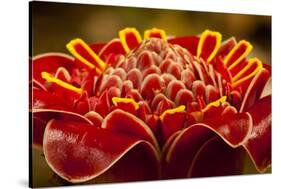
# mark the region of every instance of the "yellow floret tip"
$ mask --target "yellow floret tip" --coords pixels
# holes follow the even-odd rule
[[[82,39],[78,38],[70,41],[66,46],[66,47],[75,58],[76,58],[85,65],[91,69],[97,68],[96,69],[99,74],[100,73],[106,68],[106,63],[91,49],[89,45],[85,43]],[[79,54],[75,48],[76,43],[77,44],[80,44],[90,55],[96,62],[98,67],[97,67],[86,59],[80,54]]]
[[[244,81],[256,75],[263,67],[263,65],[261,61],[257,58],[251,58],[246,66],[232,78],[232,87],[235,87]],[[241,78],[241,77],[253,64],[257,64],[257,65],[254,71],[253,71],[249,74],[244,77]]]
[[[227,97],[226,96],[222,96],[221,98],[208,104],[203,110],[202,108],[202,112],[206,112],[210,107],[215,106],[213,107],[218,107],[219,106],[225,102],[226,102]]]
[[[40,76],[48,82],[55,83],[60,86],[64,88],[75,92],[79,94],[82,94],[83,90],[84,89],[78,88],[72,85],[57,78],[50,74],[51,73],[46,72],[42,72]]]
[[[128,27],[124,29],[119,31],[119,37],[122,45],[126,53],[129,53],[131,49],[129,47],[126,40],[126,34],[129,33],[133,33],[136,38],[137,42],[140,43],[141,43],[142,39],[140,34],[136,28],[130,28]]]
[[[133,105],[136,111],[139,107],[139,105],[136,101],[135,103],[135,100],[131,98],[127,98],[113,97],[112,100],[113,103],[116,107],[118,104],[119,103],[128,103]]]
[[[185,110],[185,106],[183,105],[181,105],[177,107],[172,109],[165,110],[160,116],[160,120],[163,121],[163,120],[167,113],[168,114],[173,114],[179,112],[183,112]]]
[[[161,39],[164,39],[162,40],[167,41],[167,36],[165,30],[159,29],[154,27],[154,28],[146,30],[145,29],[144,35],[144,39],[149,39],[151,34],[154,33],[159,33],[161,37]]]
[[[211,36],[216,38],[216,43],[214,48],[212,52],[207,59],[207,62],[210,62],[216,55],[220,47],[221,42],[222,38],[222,35],[218,32],[207,30],[206,30],[201,34],[197,50],[197,57],[199,58],[201,56],[204,43],[207,37],[207,36]]]

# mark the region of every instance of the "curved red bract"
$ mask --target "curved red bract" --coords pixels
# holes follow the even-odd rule
[[[102,174],[109,169],[121,158],[129,154],[132,149],[137,148],[141,148],[143,161],[141,161],[143,167],[153,167],[153,170],[147,169],[143,169],[143,174],[139,168],[137,174],[144,175],[144,179],[154,179],[158,177],[159,171],[159,158],[157,153],[149,142],[144,141],[125,135],[115,133],[105,129],[98,128],[88,124],[65,120],[61,119],[62,120],[51,120],[48,122],[44,136],[43,148],[46,160],[53,170],[61,177],[74,183],[77,182],[81,182],[90,180]],[[134,159],[130,160],[132,158],[137,158],[133,156],[127,160],[134,162]],[[120,172],[124,171],[122,167],[120,167]],[[126,174],[133,174],[129,172]]]
[[[199,36],[190,36],[167,38],[165,31],[155,28],[146,31],[143,39],[135,28],[127,28],[119,32],[119,37],[107,43],[89,45],[80,39],[74,39],[66,46],[74,57],[60,53],[46,53],[32,58],[33,75],[31,83],[33,96],[32,103],[33,125],[33,145],[43,149],[47,164],[61,178],[71,183],[88,182],[113,182],[211,176],[241,174],[245,154],[249,155],[258,172],[264,172],[271,164],[271,92],[263,93],[271,77],[271,68],[256,58],[247,59],[252,48],[251,44],[243,40],[237,43],[234,37],[222,42],[220,33],[206,30]]]

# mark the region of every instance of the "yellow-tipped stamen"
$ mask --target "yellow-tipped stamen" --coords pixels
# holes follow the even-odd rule
[[[206,112],[210,107],[215,106],[213,107],[218,107],[225,102],[226,102],[227,97],[226,96],[222,96],[221,98],[208,104],[203,110],[202,108],[202,112]]]
[[[173,114],[179,112],[181,112],[185,110],[185,106],[183,105],[181,105],[175,108],[166,110],[161,114],[159,118],[160,118],[161,121],[163,121],[163,120],[167,113],[168,114]]]
[[[131,49],[129,47],[126,40],[126,35],[129,33],[133,33],[136,38],[138,43],[141,43],[142,39],[140,34],[137,30],[136,28],[126,28],[124,29],[119,31],[119,37],[122,45],[126,53],[129,53]]]
[[[66,47],[75,58],[76,58],[84,64],[91,69],[92,69],[96,68],[98,73],[100,73],[106,68],[106,64],[91,48],[81,39],[77,38],[70,41],[66,46]],[[98,65],[98,67],[97,67],[82,56],[76,51],[75,46],[76,44],[80,44],[92,57],[96,62]]]
[[[133,105],[135,109],[135,110],[139,109],[139,105],[136,101],[135,103],[135,100],[131,98],[127,98],[113,97],[112,100],[113,103],[116,107],[118,104],[119,103],[128,103]]]
[[[46,72],[42,72],[41,75],[41,77],[47,81],[48,82],[56,83],[58,85],[62,87],[75,92],[79,94],[82,94],[83,90],[84,89],[78,88],[72,85],[57,78],[51,75],[50,73]]]
[[[248,42],[244,40],[242,40],[237,44],[236,44],[234,48],[228,53],[224,60],[224,64],[227,65],[228,65],[228,62],[235,53],[239,48],[241,45],[245,45],[247,47],[243,54],[234,62],[228,67],[228,70],[231,70],[233,68],[240,62],[245,58],[246,58],[247,55],[249,55],[253,48],[253,46]]]
[[[148,39],[151,38],[151,34],[156,33],[158,33],[164,41],[167,41],[167,36],[165,30],[160,29],[156,28],[152,28],[152,29],[145,30],[144,35],[144,39]]]
[[[257,58],[251,58],[246,66],[232,78],[232,87],[235,87],[241,83],[249,78],[253,77],[255,75],[262,69],[263,65],[261,61]],[[242,78],[240,78],[253,64],[257,64],[257,66],[254,71],[249,74],[246,76]]]
[[[218,51],[221,43],[222,37],[222,36],[219,32],[209,31],[211,30],[206,30],[201,34],[200,39],[198,45],[197,51],[197,55],[198,59],[200,57],[202,53],[202,49],[205,41],[208,36],[214,37],[216,38],[216,42],[215,47],[212,52],[207,59],[207,62],[209,62],[214,58]]]

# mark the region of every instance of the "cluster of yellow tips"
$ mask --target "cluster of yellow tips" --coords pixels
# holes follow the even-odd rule
[[[119,37],[123,47],[126,53],[128,53],[142,42],[142,38],[140,33],[134,28],[126,28],[120,31],[119,32]],[[145,30],[144,35],[144,39],[148,39],[153,37],[160,38],[166,41],[167,41],[167,37],[165,31],[157,28],[151,28],[153,29]]]
[[[246,66],[232,78],[232,86],[235,87],[239,85],[241,83],[249,78],[250,78],[256,75],[263,67],[262,62],[257,58],[251,58]],[[243,77],[243,73],[244,75],[252,66],[256,66],[255,67],[254,71],[253,71],[249,74]]]
[[[70,53],[86,68],[90,70],[95,69],[98,74],[102,74],[105,69],[106,69],[107,65],[105,61],[100,58],[99,54],[93,51],[89,45],[80,38],[77,38],[70,41],[66,46]],[[119,32],[119,39],[126,53],[128,53],[142,42],[142,38],[139,32],[134,28],[125,28]],[[68,83],[57,78],[46,72],[42,72],[42,78],[49,82],[54,83],[62,87],[75,92],[82,95],[83,89],[75,87]],[[154,37],[162,38],[163,40],[167,40],[166,34],[164,30],[154,28],[144,31],[144,40],[149,38]]]
[[[212,63],[211,62],[216,55],[221,45],[221,41],[222,37],[220,33],[208,30],[206,30],[201,34],[198,45],[197,52],[197,57],[199,58],[203,56],[203,51],[211,51],[204,57],[208,63]],[[244,40],[240,40],[234,47],[224,58],[223,61],[225,65],[230,72],[240,65],[246,58],[250,53],[254,47],[250,43]],[[263,67],[262,63],[259,59],[255,57],[250,59],[245,67],[237,72],[238,73],[233,73],[231,83],[232,87],[235,87],[257,74]],[[212,44],[209,46],[206,44]],[[248,72],[251,73],[244,74]]]
[[[70,41],[66,46],[72,55],[85,67],[90,70],[92,69],[96,69],[97,73],[101,75],[106,68],[108,66],[102,58],[90,48],[90,46],[81,39],[78,38]],[[222,35],[218,32],[207,30],[201,34],[198,44],[196,58],[204,58],[207,63],[212,63],[212,61],[218,52],[221,45]],[[223,61],[225,65],[230,72],[246,59],[254,47],[248,42],[244,40],[240,40],[234,47],[224,58]],[[235,87],[256,74],[262,69],[262,62],[256,58],[251,58],[246,65],[239,72],[232,75],[231,85]],[[142,42],[142,37],[136,28],[125,28],[119,32],[119,40],[125,52],[128,53]],[[68,83],[57,78],[51,74],[46,72],[41,72],[42,78],[48,82],[55,83],[62,87],[80,94],[84,93],[82,88],[78,88]],[[144,39],[154,38],[152,37],[160,38],[165,41],[168,41],[165,31],[157,28],[152,28],[144,32]],[[132,99],[126,98],[113,97],[112,101],[115,106],[119,103],[129,103],[133,105],[137,111],[139,104]],[[160,116],[160,120],[163,120],[167,114],[173,114],[177,112],[181,112],[185,110],[185,106],[182,106],[164,111]],[[218,106],[227,101],[225,95],[219,99],[208,104],[202,111],[204,112],[213,106]]]
[[[169,109],[163,112],[159,117],[161,121],[163,121],[165,116],[168,114],[174,114],[176,113],[185,111],[186,107],[183,105],[181,105],[175,108]],[[206,112],[208,110],[212,107],[218,107],[224,103],[226,102],[227,98],[226,96],[223,96],[219,99],[209,103],[206,107],[201,110],[202,112]]]

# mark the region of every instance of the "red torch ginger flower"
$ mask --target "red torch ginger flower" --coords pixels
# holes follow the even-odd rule
[[[110,182],[227,175],[238,174],[242,171],[244,154],[249,155],[258,172],[264,172],[271,164],[271,94],[264,93],[264,88],[270,80],[270,67],[264,64],[257,58],[247,58],[253,47],[250,43],[244,40],[237,42],[233,37],[221,43],[222,37],[220,33],[207,30],[198,36],[168,38],[164,30],[156,29],[146,30],[143,39],[135,28],[127,28],[119,32],[119,37],[105,44],[97,44],[89,45],[79,38],[69,42],[66,47],[74,57],[58,53],[50,53],[37,56],[32,59],[33,76],[32,83],[33,101],[32,105],[33,119],[33,145],[42,148],[48,165],[59,176],[69,182],[75,183],[88,181],[95,182]]]

